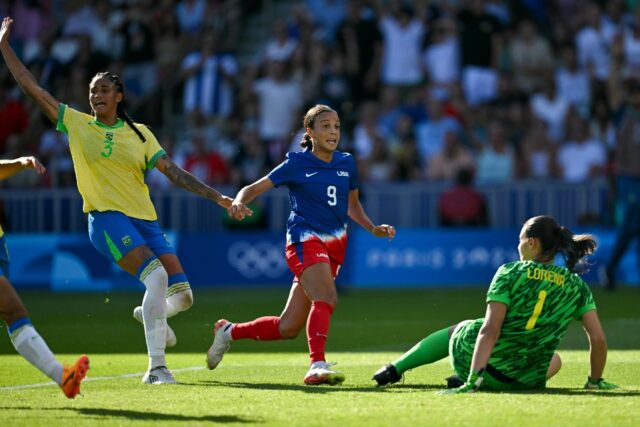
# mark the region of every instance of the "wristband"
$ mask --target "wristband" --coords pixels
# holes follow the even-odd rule
[[[480,387],[483,381],[483,376],[485,372],[485,368],[483,368],[477,371],[471,371],[467,380],[467,384],[471,385],[472,386],[474,391],[478,390]]]

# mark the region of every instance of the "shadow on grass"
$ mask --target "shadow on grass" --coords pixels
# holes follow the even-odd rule
[[[311,393],[352,392],[379,393],[390,392],[398,393],[404,391],[409,391],[414,392],[418,390],[429,392],[437,392],[446,389],[445,384],[400,384],[392,386],[378,387],[373,385],[370,387],[352,387],[347,384],[336,386],[310,386],[294,384],[257,383],[247,382],[229,382],[208,380],[191,383],[181,383],[181,385],[211,387],[229,387],[262,390],[293,391],[299,391]],[[542,390],[504,391],[494,391],[484,390],[479,393],[529,395],[567,395],[584,396],[588,395],[599,396],[605,398],[618,397],[640,397],[640,391],[636,390],[626,390],[623,388],[605,391],[599,390],[588,390],[577,388],[547,388]]]
[[[428,385],[402,385],[391,387],[377,387],[372,383],[371,387],[351,386],[348,383],[336,386],[321,385],[313,386],[298,384],[285,384],[263,383],[241,382],[230,382],[208,380],[191,383],[180,382],[181,385],[211,387],[228,387],[262,390],[291,391],[300,391],[310,393],[350,392],[378,393],[393,390],[401,391],[401,389],[410,390],[422,389],[436,391],[446,387],[443,385],[436,386]]]
[[[122,409],[94,408],[48,408],[26,407],[0,407],[0,410],[10,410],[51,411],[73,411],[85,416],[122,418],[129,420],[173,421],[186,421],[203,422],[226,423],[260,423],[263,421],[257,420],[253,420],[231,415],[214,415],[194,416],[174,414],[167,414],[148,411],[139,411]]]

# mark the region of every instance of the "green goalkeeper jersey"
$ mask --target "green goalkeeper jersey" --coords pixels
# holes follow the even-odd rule
[[[518,261],[503,265],[494,276],[487,294],[487,302],[501,302],[508,306],[499,338],[495,345],[489,363],[506,376],[523,384],[536,385],[543,384],[550,361],[572,319],[580,320],[583,314],[596,308],[592,294],[587,284],[576,274],[563,267],[531,261]]]

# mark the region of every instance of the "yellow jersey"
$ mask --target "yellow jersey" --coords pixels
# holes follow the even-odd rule
[[[56,129],[68,135],[71,154],[75,171],[78,190],[83,199],[83,212],[98,211],[117,211],[131,217],[146,220],[157,220],[157,214],[151,201],[148,188],[144,181],[144,172],[154,167],[155,163],[165,152],[149,129],[144,125],[135,123],[136,128],[146,137],[146,143],[142,141],[130,126],[120,119],[112,127],[101,123],[92,116],[78,111],[61,103],[59,107]]]

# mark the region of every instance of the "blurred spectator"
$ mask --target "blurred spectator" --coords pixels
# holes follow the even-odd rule
[[[461,169],[473,172],[475,169],[475,161],[471,151],[462,145],[457,132],[449,130],[445,134],[445,140],[444,145],[441,151],[434,154],[429,161],[426,170],[427,177],[432,180],[453,180]]]
[[[266,174],[269,169],[269,161],[266,148],[255,130],[245,130],[241,137],[241,145],[232,160],[233,169],[232,170],[232,184],[238,188],[242,188],[247,183],[253,182]],[[299,143],[301,138],[296,141]]]
[[[347,3],[346,18],[337,31],[337,44],[344,56],[346,63],[346,70],[349,77],[353,102],[359,106],[363,101],[375,98],[380,71],[382,50],[382,38],[375,19],[358,1],[352,0]]]
[[[606,163],[606,152],[603,144],[599,141],[595,139],[589,138],[588,125],[585,121],[578,117],[574,117],[570,122],[569,137],[569,141],[563,143],[558,152],[558,162],[562,178],[569,182],[576,182],[583,181],[590,177],[602,176],[604,167]]]
[[[639,76],[640,74],[640,7],[636,7],[633,22],[628,27],[624,29],[623,37],[624,55],[626,63],[629,68],[629,74]]]
[[[192,36],[197,36],[202,32],[207,9],[207,4],[206,0],[181,0],[175,7],[175,15],[181,31],[186,34]]]
[[[567,99],[563,98],[558,91],[554,80],[550,78],[546,80],[542,91],[535,93],[531,98],[530,103],[532,112],[534,116],[544,121],[548,127],[548,137],[553,141],[558,142],[562,140],[564,136],[564,123],[569,110],[570,105]]]
[[[186,115],[197,110],[207,118],[222,119],[228,117],[234,109],[234,94],[233,83],[238,71],[238,66],[234,57],[230,54],[218,50],[218,41],[214,34],[206,34],[200,46],[194,45],[195,49],[186,55],[181,64],[182,75],[185,79],[183,97],[183,110]]]
[[[258,132],[262,140],[268,145],[270,158],[273,164],[280,162],[288,143],[288,137],[298,122],[298,112],[303,104],[302,91],[299,83],[287,76],[286,63],[279,61],[268,61],[267,66],[267,75],[254,83],[253,87],[258,99]]]
[[[590,103],[591,97],[591,84],[589,75],[584,69],[579,67],[575,50],[573,46],[564,46],[561,50],[561,65],[556,69],[555,78],[559,99],[564,99],[580,111],[585,112],[585,110]]]
[[[292,56],[297,46],[296,40],[290,37],[288,33],[285,21],[281,20],[277,20],[273,25],[273,36],[267,43],[265,48],[264,59],[268,61],[288,61]]]
[[[29,125],[29,117],[23,103],[19,100],[12,97],[9,92],[14,86],[12,82],[7,80],[0,84],[0,153],[4,153],[7,151],[7,140],[12,135],[19,135],[23,133]],[[7,155],[3,154],[3,158],[8,158]]]
[[[529,94],[541,86],[544,79],[552,69],[553,63],[551,48],[547,40],[540,35],[534,23],[530,20],[525,19],[518,24],[516,35],[510,39],[507,49],[511,70],[514,76],[514,82],[519,91],[523,93]]]
[[[448,18],[443,18],[435,23],[433,27],[433,41],[424,52],[423,61],[430,83],[441,85],[447,85],[452,84],[458,81],[460,76],[460,63],[459,44],[457,36],[456,25],[454,21]]]
[[[351,110],[351,95],[349,79],[345,71],[345,59],[341,53],[334,53],[328,58],[328,62],[323,66],[319,78],[319,90],[320,96],[318,103],[329,105],[341,115],[347,110]]]
[[[584,9],[583,15],[585,24],[576,34],[575,39],[578,61],[582,67],[588,70],[591,77],[600,80],[606,80],[609,72],[609,59],[608,50],[615,34],[615,29],[607,26],[603,24],[602,12],[600,7],[595,1],[589,1]]]
[[[75,175],[68,143],[68,136],[64,133],[56,131],[54,128],[49,127],[42,135],[40,139],[39,152],[40,158],[47,168],[47,174],[45,177],[49,179],[50,185],[54,187],[73,187],[75,184]]]
[[[390,152],[383,138],[378,136],[373,138],[373,145],[371,155],[359,164],[359,168],[362,181],[367,182],[389,182],[393,177],[393,163],[389,162],[390,156]]]
[[[469,0],[467,7],[463,8],[457,17],[460,30],[460,41],[461,61],[463,69],[462,74],[462,80],[463,88],[467,102],[473,106],[492,100],[496,95],[498,77],[497,70],[498,60],[501,55],[501,36],[502,26],[496,17],[485,12],[483,0]]]
[[[520,157],[522,164],[520,168],[520,175],[525,178],[545,179],[559,176],[558,175],[556,158],[557,154],[557,146],[547,138],[545,122],[535,121],[524,138],[522,144],[522,154]]]
[[[347,0],[306,0],[307,7],[310,15],[317,29],[317,38],[326,42],[333,42],[337,28],[344,19],[346,12],[346,6]]]
[[[353,133],[353,143],[356,156],[360,160],[367,160],[371,155],[373,151],[374,141],[377,138],[384,137],[384,129],[379,125],[378,112],[378,108],[376,104],[372,102],[366,102],[360,107],[359,119],[355,126]]]
[[[208,149],[206,139],[199,135],[195,135],[192,141],[191,151],[186,155],[184,169],[194,175],[197,179],[210,185],[221,184],[226,184],[230,182],[230,174],[228,166],[222,156],[218,153],[212,150]]]
[[[166,13],[159,16],[156,28],[155,39],[155,46],[156,64],[158,72],[158,78],[162,84],[170,86],[176,83],[178,79],[178,71],[181,67],[181,63],[184,55],[184,45],[176,17],[174,13]]]
[[[438,202],[438,208],[440,219],[440,225],[445,226],[480,226],[488,224],[486,201],[483,195],[477,191],[472,187],[473,177],[473,171],[464,168],[459,170],[456,175],[455,184],[452,188],[442,193]]]
[[[392,12],[384,10],[379,22],[379,28],[383,38],[382,62],[381,79],[383,84],[406,87],[417,85],[423,81],[423,73],[421,63],[421,50],[425,35],[426,29],[422,21],[414,15],[413,11],[408,5],[404,5]]]
[[[457,132],[460,128],[459,124],[452,118],[444,115],[442,101],[432,96],[428,96],[426,101],[427,103],[427,113],[428,117],[425,121],[418,123],[415,128],[416,137],[421,160],[423,164],[428,163],[433,155],[441,151],[444,146],[445,136],[449,131]]]
[[[482,184],[507,183],[511,181],[514,177],[516,164],[514,151],[512,147],[506,139],[504,125],[497,121],[492,121],[489,126],[489,139],[488,144],[483,145],[477,158],[477,182]]]
[[[151,16],[146,12],[144,0],[140,0],[130,4],[120,29],[124,36],[124,46],[122,60],[128,65],[123,68],[122,76],[127,90],[128,99],[136,100],[149,94],[156,86],[157,80],[154,51],[154,36],[150,26]]]

